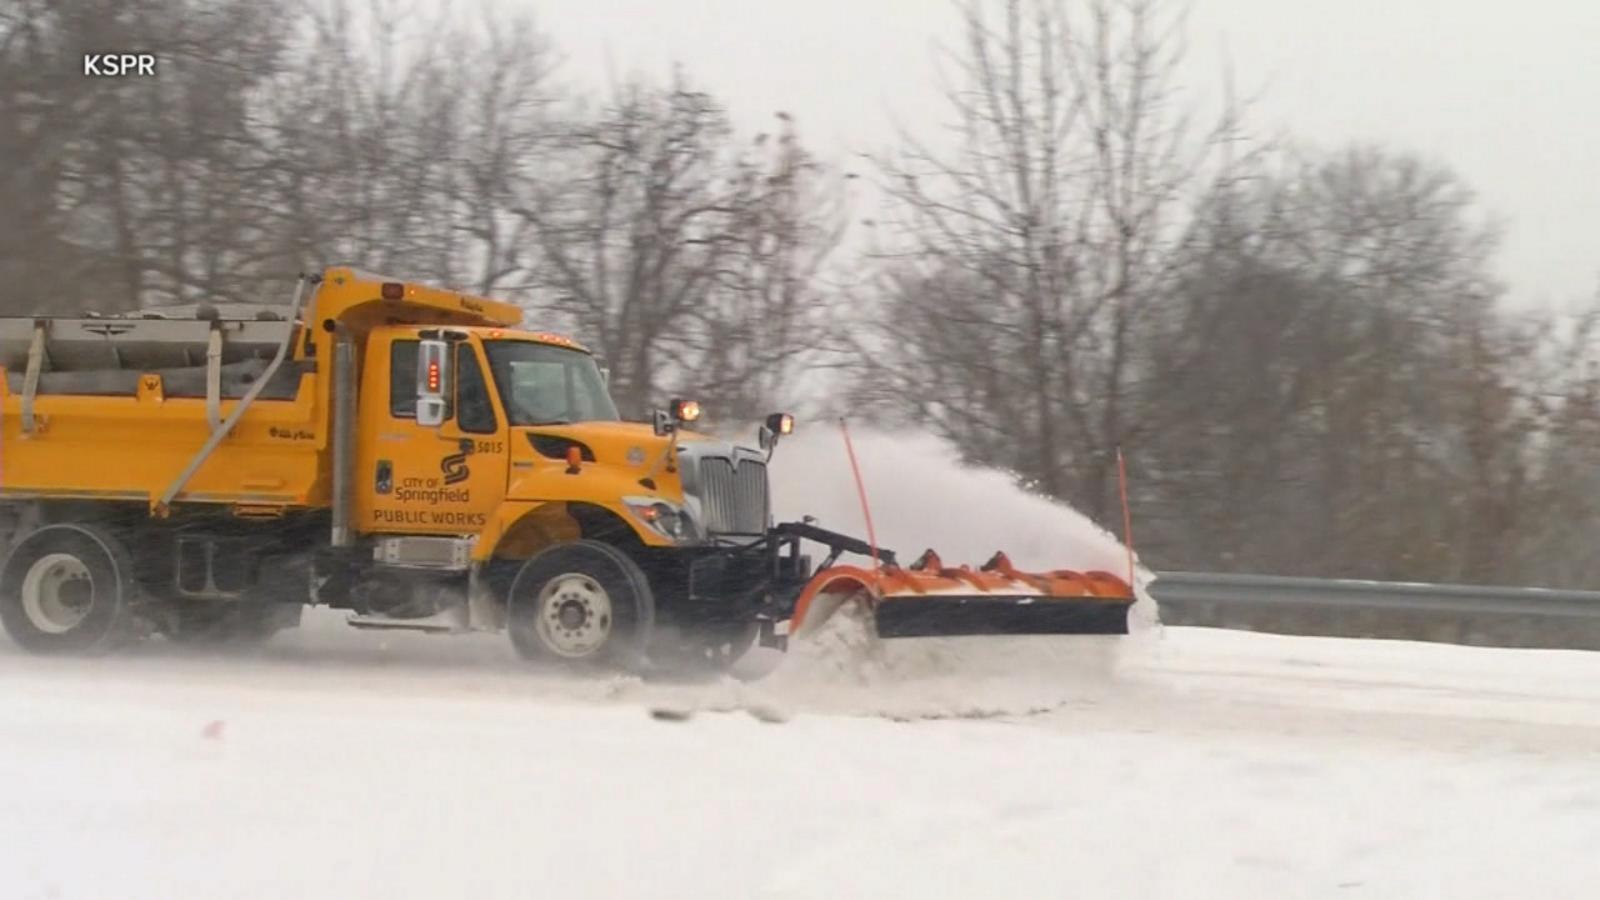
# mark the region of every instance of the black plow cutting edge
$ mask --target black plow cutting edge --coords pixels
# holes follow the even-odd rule
[[[1122,635],[1128,633],[1129,602],[1120,600],[998,597],[979,595],[949,595],[941,594],[882,598],[875,606],[876,632],[882,638],[963,636],[970,635]]]

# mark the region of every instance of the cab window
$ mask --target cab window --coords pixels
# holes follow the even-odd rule
[[[485,341],[484,345],[504,410],[510,423],[517,426],[563,424],[586,421],[617,421],[619,417],[595,362],[588,353],[532,341],[507,339]]]
[[[457,349],[457,426],[464,432],[486,434],[492,434],[498,430],[497,420],[489,394],[488,386],[476,354],[470,345],[460,344]]]
[[[390,397],[391,415],[397,418],[415,418],[417,385],[416,378],[420,344],[419,340],[396,340],[391,345]]]

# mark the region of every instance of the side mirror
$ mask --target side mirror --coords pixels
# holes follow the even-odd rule
[[[416,421],[420,427],[437,427],[442,424],[448,411],[450,394],[449,345],[445,340],[425,339],[420,342],[418,359]]]
[[[652,423],[655,436],[665,436],[673,433],[676,428],[676,424],[669,411],[657,409],[652,411]]]

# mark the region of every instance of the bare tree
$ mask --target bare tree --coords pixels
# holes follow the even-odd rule
[[[780,405],[788,406],[800,400],[808,369],[837,359],[839,336],[836,293],[829,282],[827,267],[843,237],[849,203],[841,178],[817,161],[801,144],[789,115],[778,113],[776,134],[760,134],[733,163],[732,182],[736,189],[735,212],[725,226],[734,243],[705,303],[692,318],[692,336],[677,353],[678,366],[671,376],[686,389],[691,387],[710,401],[720,420],[750,422]]]
[[[966,42],[957,58],[957,83],[946,92],[961,144],[949,153],[907,135],[905,151],[878,166],[895,211],[887,224],[892,246],[884,329],[867,377],[900,402],[908,402],[979,461],[1010,468],[1045,493],[1070,499],[1103,521],[1114,505],[1113,449],[1147,433],[1131,398],[1145,362],[1140,356],[1139,331],[1171,285],[1175,238],[1218,145],[1235,134],[1231,111],[1201,129],[1181,110],[1176,71],[1183,54],[1180,14],[1156,0],[1065,2],[1009,0],[998,23],[990,23],[982,3],[963,6]]]
[[[1568,316],[1547,316],[1539,344],[1528,357],[1534,371],[1526,386],[1542,417],[1542,427],[1528,439],[1533,463],[1523,492],[1516,542],[1516,582],[1589,589],[1600,585],[1600,563],[1592,551],[1593,533],[1600,524],[1600,344],[1600,297],[1600,292]]]
[[[1527,364],[1542,334],[1495,308],[1502,289],[1488,273],[1496,230],[1475,213],[1473,194],[1448,170],[1410,157],[1359,148],[1322,158],[1300,159],[1214,193],[1190,231],[1181,277],[1149,344],[1155,368],[1144,386],[1143,404],[1157,426],[1139,448],[1142,468],[1160,496],[1157,537],[1183,565],[1367,576],[1483,580],[1514,569],[1539,412]]]
[[[0,102],[10,113],[0,131],[10,150],[4,192],[30,214],[13,219],[0,241],[0,256],[15,284],[32,284],[38,293],[23,295],[32,308],[122,308],[202,296],[229,296],[250,273],[251,250],[263,233],[253,190],[261,156],[250,127],[254,96],[263,79],[273,71],[283,41],[274,26],[283,4],[235,2],[200,4],[179,0],[141,0],[124,3],[88,1],[70,4],[22,3],[2,15]],[[83,53],[108,47],[140,47],[159,51],[160,77],[109,81],[79,76]]]
[[[483,15],[475,20],[391,0],[286,2],[161,0],[84,3],[24,5],[0,18],[0,67],[15,77],[0,84],[0,105],[16,114],[0,126],[0,140],[16,152],[0,191],[32,214],[0,228],[0,261],[15,284],[49,285],[29,308],[125,308],[176,301],[257,299],[272,278],[334,261],[490,292],[532,263],[510,207],[537,173],[553,54],[528,18]],[[158,77],[109,81],[77,76],[84,48],[145,47],[158,55]]]
[[[518,214],[533,226],[542,261],[537,283],[548,295],[544,303],[595,344],[612,369],[612,388],[625,412],[641,415],[669,386],[694,390],[729,417],[747,414],[784,380],[785,368],[826,337],[825,297],[818,293],[818,271],[837,240],[840,219],[820,186],[823,174],[785,121],[777,136],[759,136],[750,147],[738,142],[719,103],[678,76],[670,87],[658,90],[636,82],[623,86],[596,117],[573,124],[563,145],[565,159],[556,175],[538,185]]]
[[[81,110],[89,104],[84,80],[68,83],[50,73],[70,63],[59,36],[60,23],[42,1],[30,0],[0,9],[0,160],[0,203],[9,213],[0,219],[0,277],[8,287],[5,312],[16,312],[23,299],[47,294],[52,273],[82,283],[87,281],[96,259],[72,239],[70,211],[62,206],[69,146],[83,133]]]
[[[334,0],[308,10],[293,62],[275,82],[269,127],[274,155],[275,251],[287,268],[347,260],[374,270],[433,280],[486,293],[498,291],[528,266],[527,243],[509,209],[528,182],[539,177],[538,153],[549,133],[545,112],[554,99],[547,79],[555,60],[548,43],[527,18],[460,19],[448,11],[422,16],[420,5],[387,0],[369,0],[363,7]]]

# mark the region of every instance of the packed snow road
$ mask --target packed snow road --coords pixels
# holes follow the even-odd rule
[[[1176,628],[1126,639],[899,642],[884,655],[836,645],[799,658],[759,685],[572,681],[527,671],[498,640],[347,634],[321,617],[250,658],[207,658],[153,643],[128,656],[96,660],[33,659],[0,645],[0,894],[10,897],[805,896],[1504,897],[1589,895],[1600,871],[1600,654],[1292,638]]]

